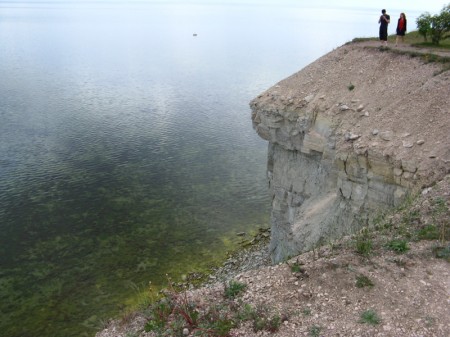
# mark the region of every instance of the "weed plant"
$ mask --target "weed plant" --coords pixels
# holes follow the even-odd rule
[[[355,240],[355,248],[357,253],[363,256],[368,256],[372,253],[373,244],[370,232],[368,228],[364,228],[356,235]]]

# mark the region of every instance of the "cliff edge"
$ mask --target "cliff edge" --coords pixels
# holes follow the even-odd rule
[[[444,71],[440,62],[427,62],[427,55],[420,56],[405,49],[380,48],[375,41],[359,43],[349,43],[329,53],[255,98],[251,103],[253,127],[261,137],[269,142],[267,170],[272,198],[272,233],[270,251],[272,262],[278,262],[371,224],[374,218],[390,207],[398,205],[410,194],[441,179],[450,169],[450,71]]]

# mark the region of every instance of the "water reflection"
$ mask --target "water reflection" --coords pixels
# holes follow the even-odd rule
[[[263,90],[292,73],[340,42],[336,35],[327,41],[310,40],[310,46],[303,45],[303,26],[290,17],[291,7],[189,6],[189,11],[165,4],[124,7],[94,3],[79,6],[74,3],[43,3],[27,6],[2,6],[0,25],[0,153],[0,308],[2,315],[0,329],[5,336],[79,336],[93,334],[100,320],[118,313],[129,300],[150,281],[164,284],[166,271],[175,276],[193,269],[204,268],[224,255],[237,241],[235,233],[268,225],[269,203],[265,178],[266,144],[252,131],[248,102]]]

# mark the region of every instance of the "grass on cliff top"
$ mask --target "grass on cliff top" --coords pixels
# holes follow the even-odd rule
[[[441,50],[446,51],[450,50],[450,39],[445,39],[441,40],[439,45],[435,45],[429,41],[425,41],[423,37],[419,33],[418,31],[413,31],[406,34],[404,38],[404,44],[408,46],[423,48],[429,48],[437,51]],[[370,37],[368,38],[356,38],[351,41],[355,43],[369,41],[379,41],[378,37]],[[396,43],[396,35],[394,34],[388,36],[388,43],[392,45]]]

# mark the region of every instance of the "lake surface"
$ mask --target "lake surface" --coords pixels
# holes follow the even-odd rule
[[[270,204],[265,173],[267,143],[258,138],[251,125],[249,101],[263,91],[320,56],[354,37],[377,35],[377,13],[361,9],[304,8],[292,2],[265,2],[261,5],[224,3],[150,2],[145,3],[83,2],[0,2],[0,329],[2,336],[92,336],[109,317],[116,315],[135,302],[138,293],[146,288],[149,281],[156,285],[165,285],[167,273],[176,278],[195,270],[205,270],[212,264],[223,259],[227,250],[237,247],[237,232],[250,232],[269,225]],[[367,20],[376,20],[373,26],[367,25]]]

